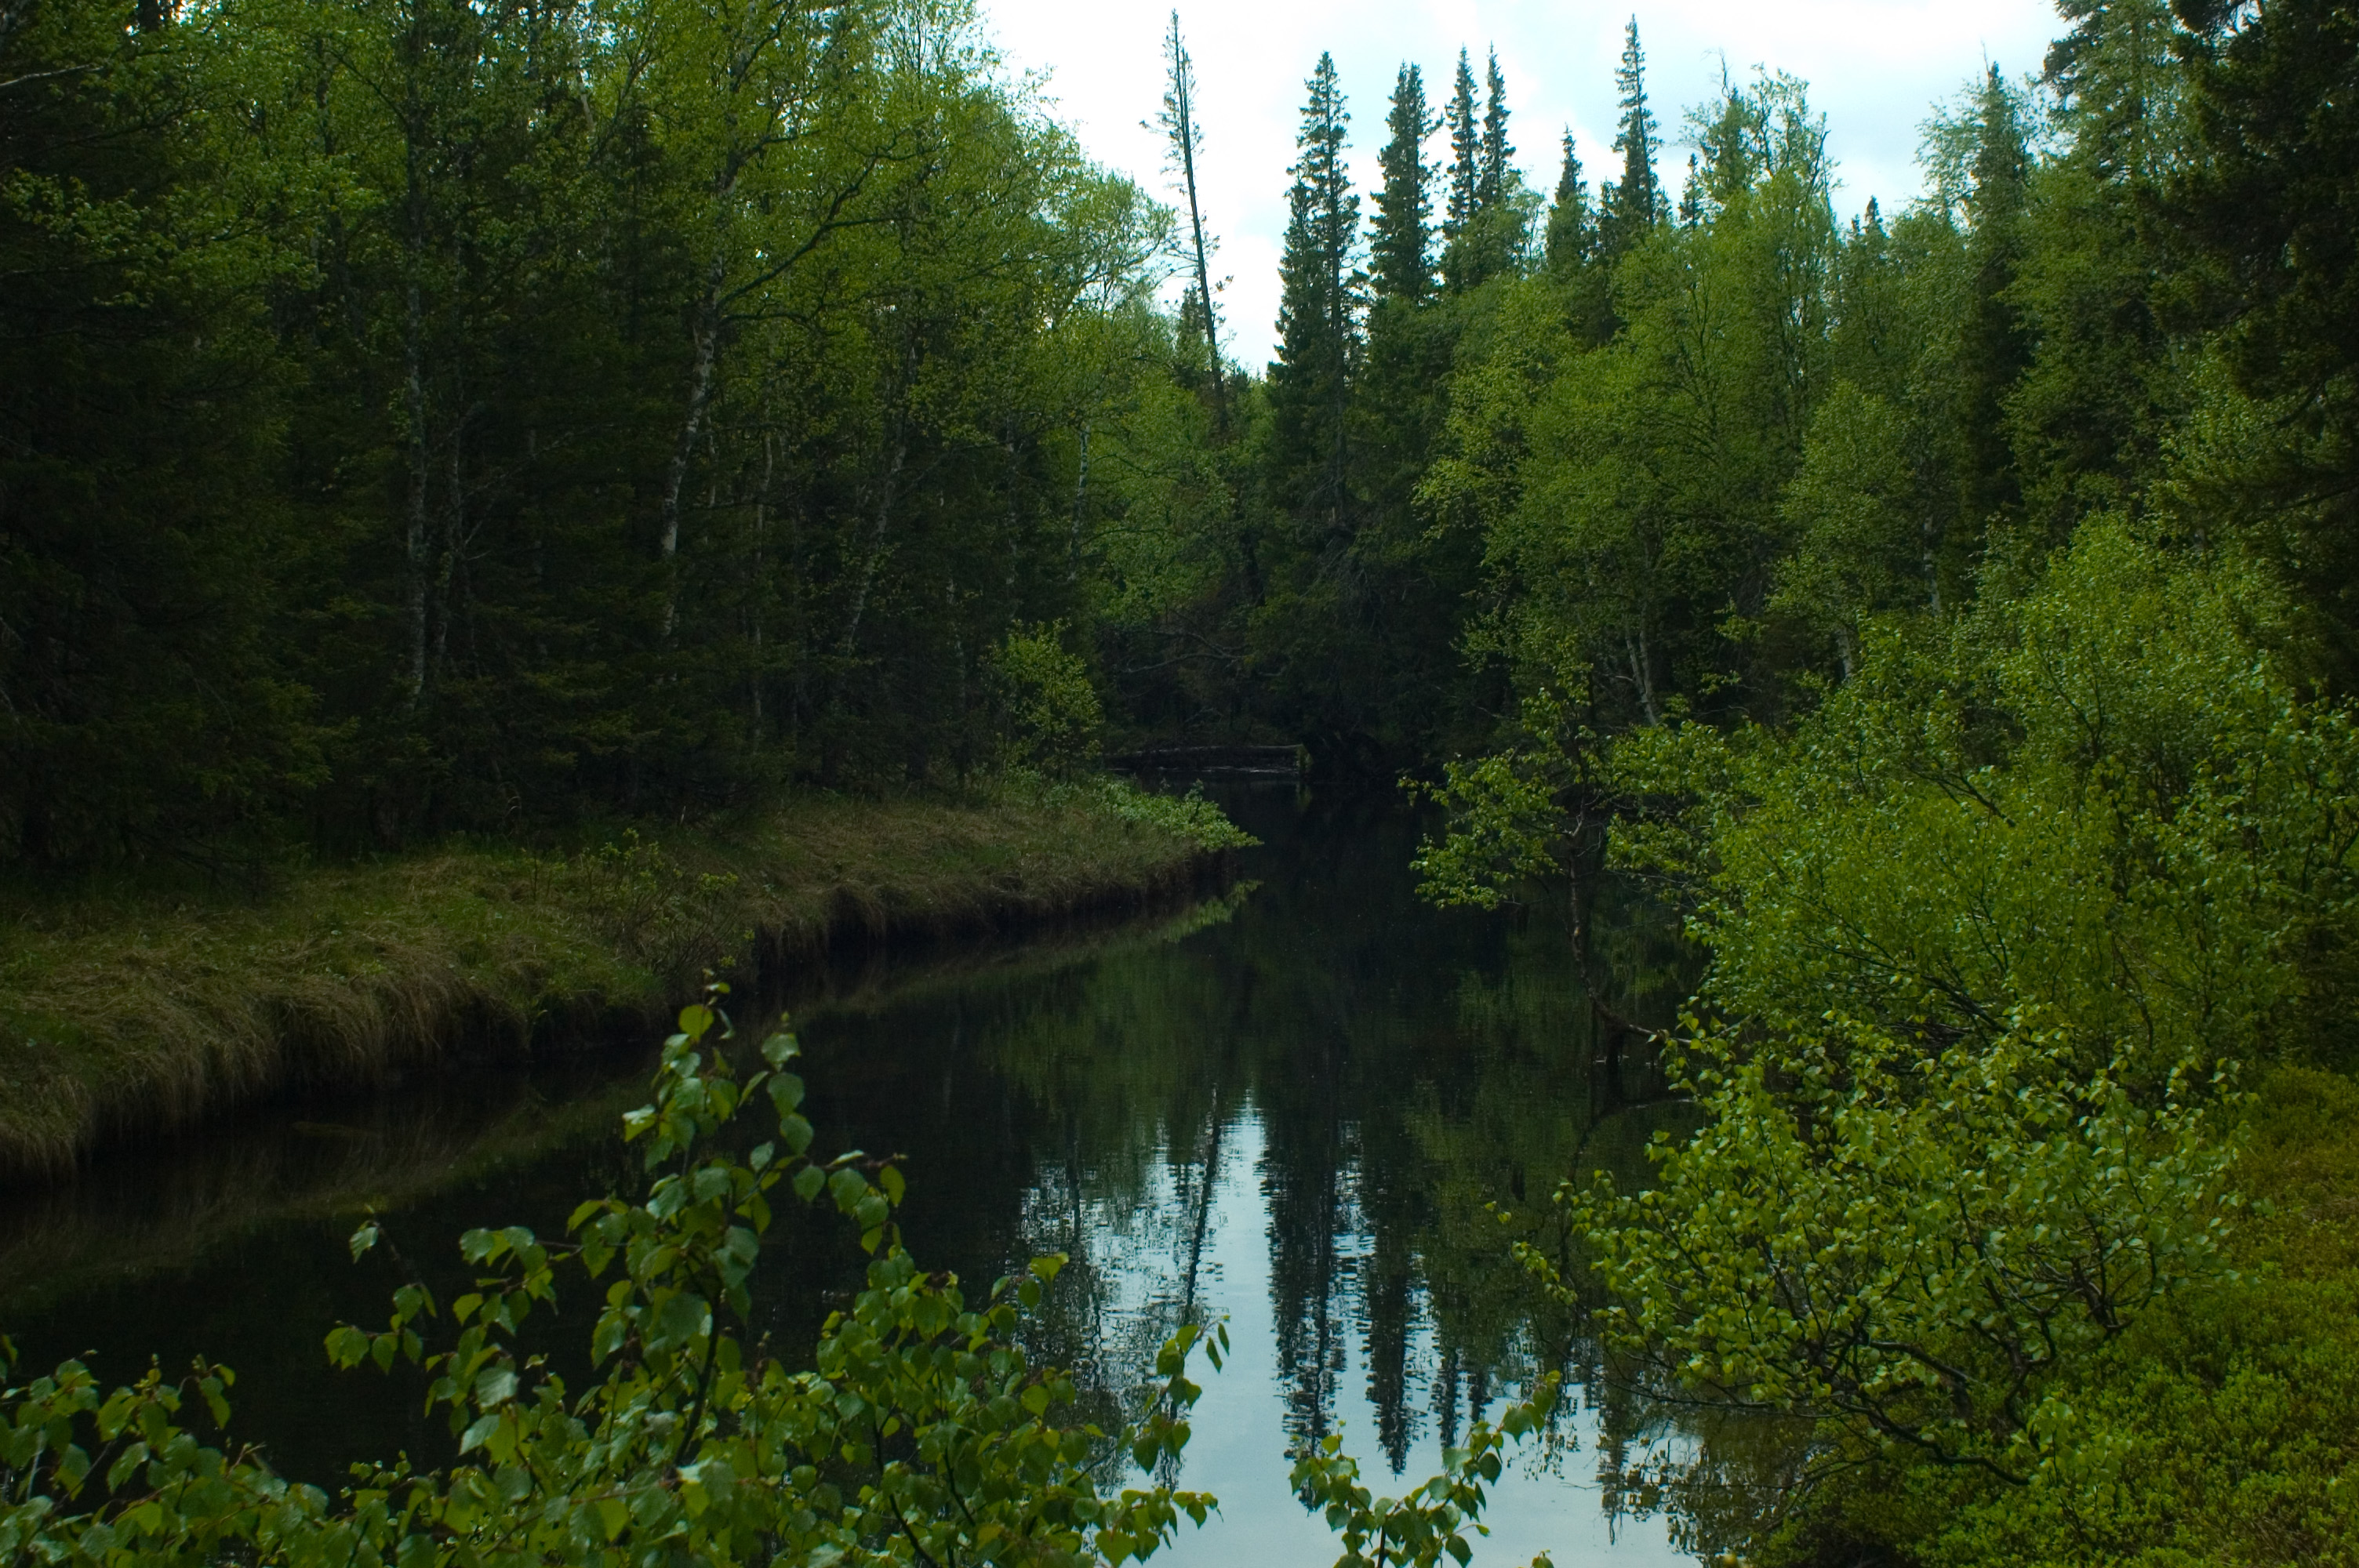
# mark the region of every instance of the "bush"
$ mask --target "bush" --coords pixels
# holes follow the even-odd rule
[[[990,673],[1000,719],[1001,750],[1006,763],[1062,776],[1093,763],[1101,752],[1102,707],[1082,658],[1064,649],[1065,623],[1059,622],[1013,629],[990,656]]]
[[[2219,1273],[2231,1147],[2208,1125],[2199,1085],[2172,1085],[2156,1104],[2142,1103],[2114,1070],[2086,1078],[2060,1038],[2020,1027],[1992,1045],[1956,1045],[1934,1058],[1866,1027],[1832,1022],[1811,1036],[1750,1050],[1712,1033],[1692,1043],[1688,1077],[1708,1121],[1684,1146],[1658,1136],[1652,1189],[1618,1196],[1608,1184],[1560,1195],[1588,1235],[1611,1303],[1601,1314],[1604,1333],[1669,1384],[1703,1390],[1722,1403],[1813,1422],[1840,1468],[1868,1454],[2025,1482],[2071,1447],[2071,1406],[2049,1388],[2059,1370],[2094,1353],[2180,1284]],[[1527,1263],[1562,1291],[1549,1264],[1527,1248]]]

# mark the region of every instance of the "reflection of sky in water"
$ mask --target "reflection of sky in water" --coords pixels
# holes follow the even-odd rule
[[[1262,1122],[1250,1108],[1229,1120],[1197,1268],[1197,1300],[1205,1318],[1227,1317],[1233,1348],[1219,1374],[1199,1361],[1194,1373],[1203,1388],[1180,1484],[1216,1494],[1223,1508],[1201,1530],[1183,1528],[1173,1550],[1157,1562],[1234,1568],[1329,1563],[1341,1552],[1338,1539],[1294,1498],[1288,1486],[1286,1370],[1278,1366]],[[1058,1173],[1027,1194],[1025,1232],[1039,1245],[1079,1246],[1103,1283],[1092,1304],[1099,1346],[1149,1357],[1179,1304],[1195,1238],[1194,1168],[1164,1162],[1145,1188],[1119,1202],[1076,1200]],[[1492,1535],[1476,1542],[1476,1563],[1526,1563],[1543,1551],[1561,1568],[1599,1560],[1630,1565],[1693,1563],[1669,1544],[1663,1519],[1609,1519],[1594,1476],[1596,1415],[1582,1410],[1571,1424],[1578,1450],[1544,1455],[1537,1440],[1515,1448],[1484,1516]],[[1395,1476],[1376,1449],[1377,1411],[1368,1393],[1368,1313],[1353,1287],[1368,1248],[1349,1201],[1347,1173],[1335,1253],[1344,1319],[1333,1407],[1348,1451],[1361,1461],[1363,1481],[1377,1497],[1396,1496],[1439,1469],[1442,1437],[1433,1401],[1440,1361],[1431,1319],[1416,1301],[1407,1346],[1413,1434],[1402,1476]]]

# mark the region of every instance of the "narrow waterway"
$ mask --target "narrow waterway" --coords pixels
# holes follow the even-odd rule
[[[1314,801],[1289,789],[1234,795],[1231,811],[1262,838],[1231,895],[1178,917],[846,985],[798,1011],[821,1140],[907,1156],[908,1245],[920,1260],[983,1282],[1032,1253],[1071,1254],[1033,1345],[1112,1400],[1141,1382],[1162,1337],[1189,1318],[1225,1318],[1235,1350],[1200,1405],[1184,1479],[1222,1498],[1220,1517],[1180,1542],[1177,1562],[1242,1568],[1331,1561],[1337,1548],[1286,1487],[1288,1446],[1339,1430],[1379,1493],[1429,1474],[1445,1445],[1550,1369],[1568,1374],[1574,1395],[1549,1442],[1531,1445],[1497,1488],[1480,1563],[1680,1562],[1661,1518],[1609,1505],[1604,1460],[1675,1436],[1615,1400],[1577,1325],[1542,1309],[1489,1205],[1534,1216],[1560,1175],[1601,1167],[1635,1176],[1647,1136],[1680,1117],[1640,1059],[1603,1061],[1594,1012],[1574,975],[1561,908],[1498,914],[1433,911],[1414,897],[1415,820],[1388,800]],[[332,1484],[346,1462],[403,1449],[430,1459],[446,1441],[404,1379],[329,1372],[320,1342],[337,1320],[380,1320],[397,1265],[381,1256],[355,1268],[343,1245],[358,1214],[374,1207],[411,1263],[442,1279],[458,1229],[518,1220],[554,1231],[573,1202],[630,1171],[612,1129],[644,1081],[641,1057],[536,1071],[469,1072],[395,1091],[375,1103],[271,1111],[47,1194],[0,1197],[0,1321],[31,1366],[80,1353],[115,1380],[202,1352],[239,1368],[237,1429],[290,1471]],[[1662,1022],[1694,976],[1660,912],[1609,892],[1593,917],[1593,971],[1614,1016]],[[801,1344],[857,1275],[858,1254],[836,1233],[796,1224],[766,1263],[760,1307],[778,1345]]]

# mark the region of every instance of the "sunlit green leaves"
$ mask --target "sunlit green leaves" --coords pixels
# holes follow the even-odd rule
[[[1677,807],[1615,832],[1621,855],[1690,881],[1715,956],[1712,998],[1729,1013],[1799,1028],[1831,1008],[1899,1033],[1995,1039],[2015,1010],[2034,1006],[2071,1031],[2093,1072],[2119,1050],[2136,1050],[2154,1075],[2192,1057],[2253,1060],[2284,1048],[2319,1049],[2345,1026],[2340,970],[2295,959],[2337,946],[2359,906],[2353,853],[2359,740],[2346,713],[2301,702],[2266,651],[2277,600],[2258,576],[2234,563],[2180,560],[2118,524],[2096,521],[2021,599],[1986,605],[1940,636],[1883,623],[1865,634],[1856,676],[1787,735],[1689,728],[1633,737],[1614,753],[1622,790]]]
[[[1689,1061],[1708,1125],[1685,1145],[1658,1144],[1653,1188],[1622,1196],[1604,1186],[1560,1195],[1589,1236],[1614,1302],[1605,1321],[1633,1353],[1656,1358],[1675,1379],[1735,1402],[1849,1427],[1900,1453],[1984,1467],[2020,1481],[2043,1461],[2046,1386],[2060,1364],[2109,1339],[2169,1290],[2216,1271],[2223,1228],[2236,1206],[2223,1187],[2234,1148],[2217,1123],[2215,1085],[2176,1076],[2152,1093],[2136,1091],[2125,1063],[2086,1077],[2064,1039],[2026,1028],[1928,1058],[1911,1043],[1834,1019],[1800,1039],[1757,1050],[1716,1034],[1695,1042]]]

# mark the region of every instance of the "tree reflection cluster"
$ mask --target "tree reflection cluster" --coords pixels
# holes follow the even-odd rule
[[[1509,1250],[1557,1223],[1545,1197],[1576,1166],[1638,1173],[1648,1136],[1680,1120],[1649,1055],[1601,1037],[1625,1020],[1666,1024],[1694,984],[1696,958],[1670,917],[1634,888],[1607,884],[1591,918],[1588,964],[1571,961],[1568,912],[1540,903],[1509,916],[1433,910],[1417,901],[1408,867],[1419,826],[1387,801],[1299,804],[1283,796],[1231,807],[1271,848],[1252,870],[1265,879],[1228,918],[1179,943],[1108,955],[1051,971],[965,984],[930,1011],[901,1007],[840,1038],[813,1027],[819,1062],[836,1050],[900,1055],[913,1081],[887,1105],[928,1204],[912,1206],[911,1227],[947,1223],[940,1239],[978,1276],[1033,1252],[1070,1253],[1033,1352],[1080,1371],[1112,1405],[1146,1378],[1163,1336],[1215,1311],[1207,1259],[1223,1227],[1262,1227],[1285,1436],[1298,1449],[1328,1435],[1355,1378],[1375,1414],[1375,1459],[1399,1476],[1420,1440],[1457,1444],[1473,1422],[1560,1370],[1602,1416],[1605,1440],[1596,1456],[1609,1502],[1647,1511],[1663,1500],[1660,1487],[1632,1484],[1663,1433],[1661,1410],[1617,1383],[1575,1313],[1546,1303]],[[1582,970],[1609,1004],[1589,1006]]]

